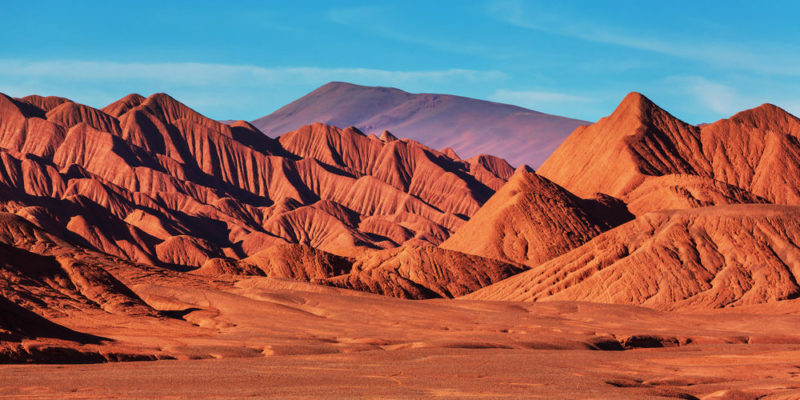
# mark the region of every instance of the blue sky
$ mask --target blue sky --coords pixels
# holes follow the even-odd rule
[[[99,108],[129,93],[167,92],[206,115],[219,119],[253,119],[267,114],[323,84],[335,80],[400,88],[408,91],[446,93],[515,104],[550,113],[591,120],[608,115],[628,91],[640,91],[671,112],[690,123],[709,122],[768,101],[800,116],[800,4],[774,1],[764,8],[751,1],[684,1],[548,2],[501,0],[474,1],[330,2],[238,2],[224,7],[221,2],[163,1],[125,2],[42,2],[4,1],[0,7],[5,22],[0,40],[0,91],[16,97],[28,94],[61,95]]]

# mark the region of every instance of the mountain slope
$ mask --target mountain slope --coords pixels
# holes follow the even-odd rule
[[[484,203],[505,181],[511,168],[504,160],[486,155],[476,160],[460,160],[407,139],[398,139],[387,132],[381,140],[352,129],[344,130],[318,123],[284,135],[280,141],[268,138],[243,120],[227,125],[208,119],[165,94],[156,94],[147,98],[133,94],[99,110],[63,98],[31,96],[19,100],[0,95],[0,184],[6,188],[0,196],[0,210],[16,213],[29,206],[46,208],[50,223],[86,246],[133,261],[162,265],[198,267],[210,258],[224,256],[242,258],[279,243],[306,243],[325,250],[342,251],[354,246],[380,248],[397,246],[409,240],[438,245]]]
[[[525,167],[520,167],[503,187],[466,223],[447,240],[441,244],[442,248],[503,260],[507,260],[528,265],[537,265],[580,245],[611,226],[604,218],[624,211],[605,209],[600,212],[592,212],[587,201],[577,197]]]
[[[329,285],[403,298],[417,299],[436,298],[450,298],[460,296],[499,281],[526,270],[526,268],[517,264],[499,261],[430,246],[403,246],[398,248],[367,252],[356,259],[350,273],[326,279],[321,282]]]
[[[409,299],[450,298],[463,295],[528,269],[520,264],[501,261],[430,246],[405,246],[381,250],[364,250],[350,257],[340,257],[306,245],[287,244],[271,247],[242,260],[215,258],[209,260],[201,268],[194,270],[194,274],[214,276],[223,275],[247,275],[304,280],[326,285]]]
[[[570,300],[643,305],[664,310],[689,307],[712,308],[771,302],[800,296],[800,287],[797,280],[800,273],[800,208],[792,206],[758,205],[731,205],[649,213],[621,226],[604,233],[568,253],[511,278],[478,291],[465,297],[472,299],[526,301]]]
[[[524,248],[528,253],[545,252],[545,256],[528,263],[533,269],[470,294],[466,298],[515,301],[572,300],[643,305],[667,309],[688,307],[711,308],[778,301],[799,296],[800,290],[796,280],[800,229],[798,208],[765,203],[796,204],[800,187],[798,180],[800,120],[774,106],[766,105],[702,127],[685,124],[637,93],[629,94],[611,115],[590,126],[577,129],[539,170],[554,190],[544,191],[531,184],[521,185],[516,174],[464,226],[440,246],[510,260]],[[623,207],[639,217],[579,245],[600,230],[577,229],[585,234],[575,242],[568,242],[579,223],[555,223],[584,215],[567,190],[586,197],[604,192],[607,204],[625,203]],[[563,206],[541,206],[548,203],[547,197],[562,199]],[[528,202],[513,199],[535,198],[537,193],[551,193]],[[517,255],[516,261],[525,262],[525,256]],[[529,172],[527,182],[535,176]]]
[[[105,275],[106,261],[81,264],[85,258],[49,260],[53,252],[87,252],[108,257],[124,268],[157,267],[180,272],[194,271],[199,279],[228,274],[249,274],[309,281],[351,276],[353,265],[376,249],[404,247],[403,255],[416,254],[415,246],[430,246],[435,254],[429,257],[404,257],[399,262],[370,264],[376,273],[338,280],[340,286],[416,298],[460,295],[521,271],[522,267],[435,248],[477,211],[511,175],[512,167],[503,159],[485,154],[464,161],[452,152],[440,152],[409,139],[400,139],[389,132],[368,136],[354,128],[343,129],[316,123],[271,139],[244,121],[223,124],[205,117],[163,92],[146,97],[132,94],[100,110],[62,98],[31,96],[19,100],[0,95],[0,211],[52,236],[41,243],[49,248],[37,251],[13,243],[8,250],[52,266],[47,279],[28,277],[22,263],[9,264],[6,275],[32,281],[31,298],[41,298],[43,305],[60,306],[49,294],[48,279],[67,281],[59,269],[92,277],[116,288],[113,278]],[[2,292],[4,297],[17,304],[25,297]],[[96,283],[81,277],[88,288]]]
[[[21,217],[6,213],[0,213],[0,296],[39,315],[50,316],[67,314],[72,310],[87,309],[112,313],[151,316],[159,314],[146,304],[130,289],[109,272],[109,265],[126,265],[124,261],[73,245],[43,230]]]
[[[540,165],[565,137],[577,127],[588,122],[541,113],[515,106],[455,96],[438,94],[414,94],[388,87],[369,87],[340,82],[330,82],[271,114],[253,121],[253,125],[272,137],[295,130],[304,125],[319,122],[340,127],[354,126],[366,133],[379,135],[383,130],[388,130],[401,137],[410,138],[437,149],[449,148],[460,156],[468,158],[486,153],[502,157],[515,165],[529,164],[535,166]]]
[[[739,197],[739,201],[767,201],[779,204],[800,204],[800,120],[775,106],[767,104],[737,114],[732,117],[699,127],[687,124],[672,116],[639,93],[630,93],[612,114],[592,125],[576,129],[539,169],[539,173],[580,196],[588,196],[601,192],[630,202],[636,200],[629,197],[639,186],[656,177],[675,175],[673,182],[680,180],[680,175],[701,177],[704,183],[695,178],[685,184],[691,187],[702,186],[705,191],[721,191],[716,194],[703,197],[720,199],[724,205],[730,197]],[[737,188],[750,192],[747,200],[735,194]],[[642,211],[658,209],[645,207]],[[693,191],[690,187],[681,191]]]

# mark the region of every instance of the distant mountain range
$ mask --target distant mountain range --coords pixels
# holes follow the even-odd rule
[[[444,94],[413,94],[395,88],[362,86],[341,82],[331,82],[274,112],[250,122],[269,136],[275,137],[308,124],[319,122],[343,128],[353,126],[368,134],[378,134],[387,129],[399,137],[414,139],[427,146],[438,149],[452,148],[459,156],[467,158],[482,154],[490,154],[504,158],[515,166],[526,164],[537,168],[574,129],[590,122],[542,113],[516,106]]]
[[[341,128],[317,122],[270,138],[246,121],[224,124],[208,118],[161,92],[147,97],[131,94],[99,110],[59,97],[0,97],[0,362],[120,360],[110,353],[36,353],[27,341],[51,337],[58,345],[80,350],[84,344],[125,350],[124,344],[102,344],[106,333],[85,323],[102,317],[102,325],[157,331],[170,325],[192,330],[195,325],[173,317],[185,311],[222,323],[203,293],[213,287],[255,296],[263,308],[276,298],[255,287],[262,276],[321,284],[331,294],[341,288],[412,299],[465,297],[479,300],[520,301],[560,300],[631,304],[660,309],[706,309],[782,301],[800,297],[800,119],[768,103],[702,127],[686,124],[638,93],[630,93],[611,115],[589,126],[576,128],[537,171],[523,165],[515,169],[502,158],[484,155],[463,159],[389,132],[369,136],[357,128]],[[451,106],[489,103],[449,96],[411,95],[393,90],[332,83],[320,91],[374,90]],[[154,350],[143,346],[130,357],[186,357],[187,346]],[[470,120],[481,112],[431,113]],[[108,335],[137,339],[120,328]]]
[[[133,93],[99,110],[59,97],[28,96],[16,99],[0,94],[0,228],[30,230],[24,220],[3,213],[17,214],[45,231],[11,234],[31,243],[58,242],[55,247],[77,246],[132,262],[200,273],[250,273],[307,280],[339,277],[326,283],[407,297],[436,297],[461,295],[522,270],[520,265],[463,255],[446,249],[394,251],[401,244],[429,247],[439,244],[469,219],[513,174],[513,168],[502,159],[485,155],[462,160],[408,139],[399,139],[386,131],[379,137],[366,135],[354,128],[341,129],[316,122],[272,139],[244,121],[225,124],[207,118],[161,92],[146,98]],[[411,263],[417,267],[439,260],[459,259],[444,290],[441,277],[413,283],[392,269]],[[351,265],[367,250],[391,249],[388,253],[368,254],[362,261],[375,271],[368,276],[356,274]],[[412,259],[425,256],[429,261],[422,264]]]

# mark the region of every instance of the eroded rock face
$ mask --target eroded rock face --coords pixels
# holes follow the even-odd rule
[[[198,267],[215,256],[241,259],[280,243],[304,243],[327,251],[346,252],[355,247],[386,248],[409,242],[439,244],[464,223],[508,179],[510,166],[502,159],[487,156],[467,162],[386,132],[381,140],[368,138],[356,130],[316,124],[283,135],[280,140],[270,139],[248,122],[238,121],[228,125],[206,118],[162,92],[146,98],[135,93],[99,110],[63,98],[30,96],[18,100],[0,95],[0,210],[31,217],[36,224],[46,220],[21,211],[34,206],[49,210],[48,222],[82,245],[132,261],[161,265]]]
[[[591,207],[590,202],[577,197],[526,167],[520,167],[503,187],[465,224],[440,246],[443,248],[533,266],[562,254],[582,244],[612,225],[608,222],[615,214],[626,212],[612,210],[599,204]]]
[[[509,277],[527,269],[519,264],[499,261],[430,246],[404,246],[398,248],[375,251],[368,251],[356,258],[351,271],[347,274],[328,279],[321,282],[335,286],[404,298],[419,299],[442,297],[449,298],[460,296]]]
[[[739,187],[707,177],[695,175],[687,175],[671,174],[646,179],[643,183],[626,196],[628,210],[635,215],[642,215],[651,211],[694,208],[718,205],[755,203],[770,203],[766,199]]]
[[[580,196],[587,196],[600,192],[631,202],[639,202],[638,208],[645,212],[657,209],[668,204],[645,204],[636,189],[655,178],[670,175],[682,176],[689,175],[707,178],[706,183],[698,183],[697,179],[682,184],[694,187],[680,190],[694,191],[700,185],[705,193],[696,205],[767,201],[778,204],[800,204],[800,145],[797,140],[800,130],[800,120],[774,105],[766,104],[737,114],[732,117],[699,127],[684,123],[657,106],[640,93],[630,93],[612,114],[592,125],[577,129],[540,168],[539,173]],[[745,195],[719,183],[730,185],[751,193]],[[694,198],[679,193],[678,197]]]
[[[213,258],[191,273],[211,276],[223,274],[263,276],[309,281],[326,285],[409,299],[450,298],[463,295],[511,276],[528,268],[519,264],[490,259],[431,246],[405,246],[382,250],[363,250],[348,257],[341,257],[306,245],[294,244],[285,244],[271,247],[243,260]]]
[[[122,264],[126,261],[77,247],[43,230],[21,217],[6,213],[0,213],[0,296],[36,314],[50,317],[68,314],[72,310],[91,309],[130,315],[157,316],[157,312],[145,303],[129,288],[108,271],[109,266]],[[13,328],[24,332],[23,326]]]
[[[800,269],[800,252],[797,246],[800,240],[800,208],[795,206],[757,205],[733,205],[649,213],[598,236],[584,245],[521,274],[467,296],[476,299],[527,301],[558,300],[577,300],[608,303],[635,304],[664,309],[692,307],[711,308],[770,302],[797,297],[800,293],[797,280]]]

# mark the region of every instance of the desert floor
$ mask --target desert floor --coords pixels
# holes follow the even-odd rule
[[[174,318],[133,317],[106,313],[94,315],[77,313],[52,320],[75,330],[112,339],[100,345],[78,345],[56,340],[29,341],[26,346],[74,346],[77,350],[147,355],[174,360],[96,364],[0,365],[0,398],[229,398],[234,397],[333,398],[610,398],[795,399],[800,397],[800,302],[792,301],[711,311],[662,312],[639,307],[571,302],[514,303],[455,300],[409,301],[290,281],[264,278],[206,281],[192,278],[156,280],[130,276],[126,282],[149,304],[161,310],[171,310]]]

